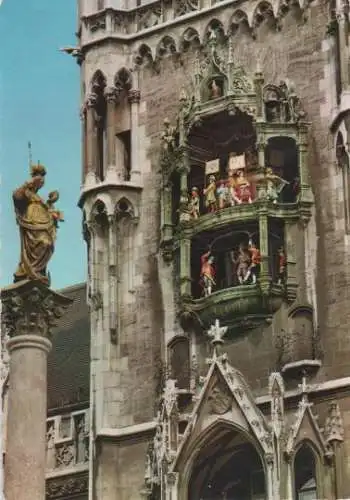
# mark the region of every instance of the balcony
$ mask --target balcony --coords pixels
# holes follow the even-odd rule
[[[231,334],[236,335],[241,329],[245,330],[254,328],[263,322],[271,322],[272,315],[279,309],[282,303],[285,292],[283,286],[278,284],[271,284],[267,294],[265,294],[258,283],[232,287],[214,292],[209,296],[198,299],[192,299],[184,296],[181,301],[181,312],[180,317],[184,327],[191,325],[207,329],[219,318],[222,326],[228,326]]]

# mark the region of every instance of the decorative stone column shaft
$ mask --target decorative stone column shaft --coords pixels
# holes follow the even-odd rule
[[[347,1],[343,1],[340,10],[337,15],[338,23],[338,28],[340,60],[341,87],[341,90],[344,91],[349,89],[349,72],[348,49],[348,38],[349,22],[348,18],[349,14],[349,6]]]
[[[5,500],[45,500],[47,393],[47,356],[52,346],[50,338],[51,330],[57,319],[61,317],[66,307],[71,303],[70,299],[54,292],[40,282],[25,280],[17,283],[2,290],[3,316],[2,321],[10,336],[7,346],[10,357],[9,376],[7,440],[5,467]]]
[[[259,215],[259,230],[260,242],[259,240],[261,256],[260,277],[260,287],[263,294],[268,294],[270,286],[271,278],[269,270],[269,259],[268,236],[268,219],[267,210],[265,206],[261,207]]]
[[[116,141],[115,137],[116,111],[116,106],[118,99],[118,93],[116,87],[106,87],[104,94],[106,99],[107,105],[107,118],[106,122],[107,136],[107,171],[106,173],[107,181],[113,182],[117,182],[119,178],[118,175],[116,165]]]
[[[95,124],[95,107],[97,100],[97,95],[92,93],[88,97],[86,101],[86,141],[87,145],[86,152],[86,158],[87,172],[85,180],[85,185],[93,185],[96,183],[97,153],[97,132]]]
[[[131,89],[128,93],[128,97],[131,107],[131,174],[130,181],[139,184],[141,179],[141,175],[139,157],[139,147],[140,149],[139,140],[139,114],[140,90],[136,89]]]
[[[82,108],[80,113],[81,125],[81,147],[82,163],[83,167],[82,172],[82,184],[84,184],[85,178],[87,174],[87,157],[86,152],[87,142],[86,111],[85,103]]]

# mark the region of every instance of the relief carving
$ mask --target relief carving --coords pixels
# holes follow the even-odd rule
[[[220,415],[224,414],[230,410],[232,406],[232,402],[233,400],[232,396],[227,390],[225,386],[218,381],[212,389],[208,399],[210,405],[211,413],[213,414]]]

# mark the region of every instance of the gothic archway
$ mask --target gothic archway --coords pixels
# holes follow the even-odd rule
[[[217,429],[214,436],[200,448],[193,466],[188,489],[188,500],[263,500],[267,498],[264,466],[257,450],[244,434],[232,428],[223,427]]]

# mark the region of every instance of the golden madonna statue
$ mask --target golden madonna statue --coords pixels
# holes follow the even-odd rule
[[[13,192],[13,198],[17,223],[19,227],[21,247],[20,262],[14,276],[14,282],[25,280],[39,280],[44,284],[49,285],[49,276],[47,272],[47,265],[54,251],[54,246],[56,238],[56,233],[59,221],[63,221],[62,213],[54,208],[54,203],[58,200],[59,196],[58,192],[54,191],[49,194],[47,202],[38,195],[38,191],[43,187],[45,179],[46,171],[45,167],[41,164],[31,165],[31,180],[26,182],[20,187]]]

